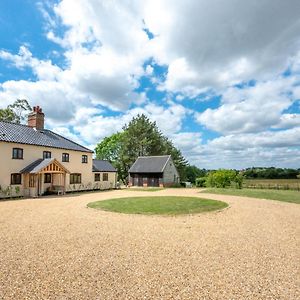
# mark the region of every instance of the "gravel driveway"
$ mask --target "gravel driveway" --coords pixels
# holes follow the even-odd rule
[[[86,208],[86,203],[107,198],[145,195],[150,196],[150,192],[115,191],[39,199],[0,202],[0,299],[158,299],[300,299],[300,205],[280,202],[228,196],[197,194],[197,190],[168,189],[151,193],[151,196],[164,195],[173,195],[196,196],[222,200],[230,204],[229,208],[219,212],[207,213],[189,216],[172,217],[129,215],[106,212]]]

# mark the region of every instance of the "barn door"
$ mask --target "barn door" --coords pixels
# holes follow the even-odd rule
[[[138,178],[138,186],[143,186],[143,178],[144,177],[140,176]]]

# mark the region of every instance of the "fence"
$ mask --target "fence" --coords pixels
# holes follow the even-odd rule
[[[243,183],[243,188],[263,189],[267,189],[286,190],[291,190],[300,191],[300,180],[272,180],[245,180]]]

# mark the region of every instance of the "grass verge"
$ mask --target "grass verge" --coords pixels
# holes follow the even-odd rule
[[[165,196],[163,197],[133,197],[113,199],[89,203],[87,207],[109,211],[130,214],[162,215],[169,215],[192,214],[206,212],[223,209],[229,205],[225,202],[199,198],[195,197],[181,197]]]
[[[280,201],[300,204],[300,191],[283,190],[251,189],[228,189],[214,188],[210,188],[212,189],[207,189],[200,192],[205,193],[220,194],[227,195],[242,196],[263,199],[275,200]]]

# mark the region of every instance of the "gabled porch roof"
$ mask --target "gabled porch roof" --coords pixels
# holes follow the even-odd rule
[[[20,173],[27,173],[31,174],[44,173],[70,173],[65,167],[54,158],[52,159],[39,159],[30,164],[21,170]]]

